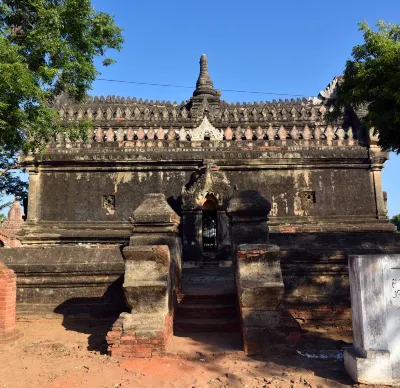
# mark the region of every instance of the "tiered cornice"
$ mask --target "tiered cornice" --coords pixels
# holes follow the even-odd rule
[[[220,92],[215,89],[208,70],[208,61],[203,53],[200,62],[200,74],[196,84],[196,88],[190,100],[181,102],[157,101],[112,96],[90,97],[83,103],[77,104],[61,96],[55,101],[55,107],[63,121],[91,120],[93,124],[93,132],[89,142],[117,141],[172,140],[188,141],[208,140],[284,140],[288,139],[299,140],[330,140],[361,139],[356,128],[351,129],[351,124],[342,120],[333,126],[326,126],[324,117],[329,107],[329,101],[334,97],[336,85],[339,81],[338,76],[316,97],[255,102],[229,103],[220,99]],[[200,126],[214,129],[210,131],[196,131]],[[67,140],[60,134],[56,142],[61,143]]]

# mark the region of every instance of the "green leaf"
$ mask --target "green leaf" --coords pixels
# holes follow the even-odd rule
[[[374,31],[366,22],[359,23],[359,29],[363,33],[364,43],[353,48],[352,53],[352,58],[346,62],[342,80],[337,89],[336,98],[333,103],[331,112],[327,116],[327,120],[331,122],[340,117],[344,108],[353,108],[356,112],[359,108],[368,107],[366,116],[360,118],[361,124],[368,128],[373,128],[379,135],[379,146],[389,151],[400,152],[400,91],[399,87],[400,81],[400,25],[379,20]]]
[[[98,73],[94,63],[96,57],[105,55],[108,49],[121,50],[123,41],[120,28],[116,26],[112,16],[94,9],[90,0],[1,0],[0,5],[0,162],[4,170],[11,163],[15,163],[13,159],[18,152],[44,149],[47,141],[59,132],[63,132],[72,139],[80,137],[86,140],[90,123],[64,125],[51,106],[56,97],[62,93],[66,93],[78,102],[83,101]],[[0,193],[24,189],[17,186],[15,179],[10,180],[10,173],[0,176]],[[110,58],[104,58],[103,65],[108,66],[115,62]]]

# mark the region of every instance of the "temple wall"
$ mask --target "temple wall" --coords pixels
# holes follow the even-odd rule
[[[400,235],[392,234],[393,228],[386,216],[381,187],[376,184],[381,168],[378,162],[371,163],[368,149],[354,144],[340,144],[340,138],[334,146],[318,141],[299,144],[293,140],[249,141],[244,144],[206,141],[181,144],[173,140],[158,141],[158,151],[149,147],[139,149],[121,142],[94,142],[87,150],[80,145],[51,148],[47,154],[33,156],[26,161],[30,176],[28,219],[21,234],[22,250],[7,250],[3,260],[18,274],[18,311],[74,313],[78,311],[89,314],[114,312],[121,301],[121,279],[123,264],[120,248],[128,243],[133,231],[129,218],[148,193],[163,193],[171,207],[182,217],[182,230],[188,231],[201,212],[201,206],[188,206],[182,215],[182,191],[187,194],[194,185],[182,190],[192,180],[192,173],[209,170],[214,179],[226,180],[225,185],[216,185],[216,190],[230,188],[232,193],[224,192],[224,203],[244,191],[257,191],[270,202],[271,210],[268,223],[271,243],[279,245],[285,291],[283,301],[294,317],[308,321],[350,321],[350,314],[347,256],[352,253],[400,252]],[[185,245],[182,259],[193,260],[192,254],[185,256]],[[194,182],[204,182],[198,176]],[[187,247],[195,246],[191,240]],[[371,172],[371,165],[378,166]]]
[[[124,268],[124,263],[120,248],[116,246],[59,246],[55,247],[38,247],[2,249],[1,254],[2,261],[17,274],[17,313],[22,314],[26,313],[43,315],[55,312],[68,315],[84,314],[88,315],[119,314],[125,307],[122,287]]]
[[[101,245],[71,246],[59,245],[51,247],[37,247],[5,248],[1,250],[2,261],[10,268],[14,270],[17,276],[17,313],[22,314],[28,313],[45,315],[49,313],[98,315],[117,314],[125,309],[122,288],[122,278],[124,271],[124,263],[120,247]],[[303,319],[305,323],[315,320],[319,322],[350,322],[350,301],[347,258],[356,251],[360,254],[395,253],[400,251],[400,235],[391,233],[286,233],[270,233],[270,242],[280,246],[280,259],[285,289],[283,301],[294,317]]]
[[[280,260],[285,288],[283,302],[295,318],[307,320],[332,321],[349,320],[350,305],[347,262],[347,255],[385,252],[400,253],[400,236],[389,222],[381,181],[381,171],[388,155],[377,146],[377,139],[359,124],[358,112],[346,110],[344,117],[331,125],[326,124],[325,115],[331,103],[338,77],[316,98],[252,103],[227,103],[215,89],[207,70],[207,60],[202,55],[200,75],[192,98],[182,104],[110,96],[90,98],[79,105],[61,94],[53,105],[64,122],[92,121],[89,138],[71,139],[66,131],[49,140],[44,152],[26,155],[22,161],[30,176],[27,220],[19,236],[22,248],[2,249],[0,259],[16,272],[18,285],[17,296],[19,312],[78,314],[120,313],[123,309],[122,278],[124,267],[121,249],[131,239],[133,227],[129,218],[148,193],[162,193],[175,212],[182,216],[183,256],[185,261],[185,248],[202,248],[202,200],[210,193],[217,199],[220,237],[219,246],[230,252],[232,232],[225,209],[232,197],[246,191],[258,191],[271,205],[268,224],[271,243],[280,246]],[[252,235],[253,228],[240,225],[239,234]],[[194,260],[190,251],[186,260]]]
[[[190,180],[191,170],[147,171],[131,171],[113,172],[105,170],[101,171],[61,171],[40,173],[40,193],[37,199],[37,221],[73,221],[78,222],[99,221],[127,222],[132,211],[141,203],[145,194],[151,192],[163,192],[173,207],[179,207],[179,198],[182,188]],[[238,169],[234,170],[223,170],[232,186],[236,186],[239,191],[255,190],[261,193],[271,204],[271,218],[299,217],[300,223],[303,216],[320,218],[336,216],[341,217],[356,216],[375,217],[375,205],[370,173],[367,169],[317,169],[254,170],[250,171]],[[108,195],[115,196],[115,209],[103,208],[102,197]],[[309,192],[312,198],[305,198]]]

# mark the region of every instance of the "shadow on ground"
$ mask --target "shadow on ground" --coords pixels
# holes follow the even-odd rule
[[[250,365],[257,364],[257,374],[264,373],[268,376],[282,375],[282,367],[293,372],[310,371],[316,376],[327,379],[342,385],[352,385],[351,381],[344,370],[343,355],[344,348],[352,346],[351,340],[352,330],[339,328],[319,329],[314,328],[309,330],[302,330],[300,337],[295,337],[283,344],[272,346],[261,355],[247,357],[243,354],[240,333],[181,333],[173,339],[170,349],[170,353],[177,353],[186,358],[195,361],[205,360],[204,362],[213,368],[213,360],[230,353],[234,357],[246,362]],[[239,375],[243,373],[238,370]],[[236,378],[241,377],[237,374]]]
[[[338,328],[304,330],[301,334],[301,339],[295,338],[293,342],[274,346],[266,350],[265,354],[248,357],[244,355],[240,333],[180,333],[174,337],[168,351],[170,357],[178,357],[198,364],[222,379],[229,375],[229,380],[231,384],[236,381],[242,381],[244,377],[249,378],[270,380],[271,378],[276,379],[277,387],[283,386],[291,381],[310,374],[326,380],[325,384],[319,387],[338,387],[351,386],[352,382],[345,372],[342,355],[345,347],[351,346],[351,331]],[[118,317],[85,318],[64,317],[62,324],[68,330],[89,334],[87,349],[103,354],[107,353],[106,335],[117,318]],[[218,360],[229,358],[228,364],[234,362],[238,367],[228,374],[225,367]]]

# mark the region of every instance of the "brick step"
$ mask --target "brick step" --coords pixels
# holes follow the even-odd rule
[[[183,294],[179,293],[177,297],[178,304],[190,304],[192,305],[207,304],[211,305],[216,304],[237,304],[237,298],[235,294],[205,294],[201,295],[197,294]]]
[[[238,320],[235,316],[235,318],[225,318],[211,319],[203,318],[199,319],[187,318],[175,318],[174,323],[174,333],[195,332],[236,332],[240,331],[240,325]]]
[[[178,318],[232,318],[237,316],[237,309],[236,304],[232,303],[226,304],[193,304],[186,303],[182,304],[179,304],[177,309],[176,316]]]

